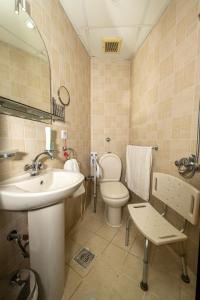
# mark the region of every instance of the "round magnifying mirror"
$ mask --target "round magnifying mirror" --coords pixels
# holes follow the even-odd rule
[[[69,105],[70,101],[70,96],[69,92],[65,86],[60,86],[58,90],[58,96],[61,103],[65,106]]]

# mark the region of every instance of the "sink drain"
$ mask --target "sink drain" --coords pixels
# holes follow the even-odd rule
[[[91,250],[84,248],[82,248],[79,252],[74,258],[75,261],[83,267],[86,268],[94,258],[96,256],[91,252],[89,251]]]

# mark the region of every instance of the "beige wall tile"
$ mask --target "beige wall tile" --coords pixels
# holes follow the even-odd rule
[[[178,177],[179,175],[173,161],[195,152],[197,121],[197,113],[200,94],[199,82],[200,78],[199,40],[200,32],[198,21],[199,5],[199,0],[173,0],[142,46],[137,52],[132,61],[131,94],[130,137],[130,142],[134,144],[143,145],[150,145],[157,144],[159,147],[159,151],[154,153],[153,162],[153,166],[154,170],[168,173]],[[198,238],[198,233],[189,226],[188,234],[189,238],[187,245],[188,262],[191,269],[195,272],[197,265],[197,254],[193,255],[191,253],[197,253],[198,246],[195,242]],[[199,178],[199,174],[196,174],[194,178],[188,182],[200,189]],[[172,218],[174,223],[178,225],[178,217],[170,212],[167,217]],[[152,64],[152,51],[156,51],[158,58]]]
[[[91,150],[96,151],[100,154],[109,151],[117,153],[123,161],[124,166],[125,164],[125,148],[128,143],[129,131],[129,117],[130,83],[130,61],[114,61],[110,60],[106,61],[94,58],[91,61]],[[111,138],[111,142],[107,143],[105,140],[106,136]]]

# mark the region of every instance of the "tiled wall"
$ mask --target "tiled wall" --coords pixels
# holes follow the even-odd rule
[[[200,10],[199,1],[195,0],[172,0],[168,8],[136,54],[132,62],[132,78],[131,82],[132,88],[130,142],[139,145],[158,145],[160,151],[154,152],[154,170],[169,173],[179,177],[174,161],[195,152],[198,104],[200,97],[200,26],[198,15]],[[186,233],[189,237],[186,244],[188,257],[188,262],[192,270],[196,270],[199,234],[199,227],[188,226]],[[187,181],[200,188],[199,172],[195,177]],[[177,216],[169,212],[168,217],[177,224]],[[179,225],[181,228],[181,221]]]
[[[30,0],[32,14],[45,41],[50,57],[52,77],[52,92],[53,96],[57,96],[57,90],[60,85],[66,85],[69,89],[71,97],[71,103],[66,109],[66,123],[54,123],[52,126],[56,134],[56,139],[57,149],[61,151],[62,143],[60,139],[60,129],[67,129],[69,137],[68,145],[76,150],[78,159],[80,163],[82,172],[87,176],[89,171],[90,133],[90,60],[85,50],[60,5],[58,0],[42,1],[44,0]],[[23,172],[23,167],[26,163],[30,163],[36,154],[44,150],[45,145],[44,134],[44,129],[45,125],[38,123],[13,117],[1,116],[0,117],[0,149],[11,148],[18,148],[21,153],[16,160],[12,160],[0,161],[0,178],[3,179],[16,174]],[[6,236],[10,229],[16,228],[23,232],[27,231],[27,217],[26,213],[0,212],[0,276],[5,274],[10,270],[18,267],[20,260],[16,246],[6,241]],[[66,200],[66,230],[68,231],[77,220],[80,215],[80,203],[81,199]],[[52,161],[46,161],[47,166],[63,167],[63,158],[62,153],[58,153],[58,158]]]
[[[129,113],[130,91],[130,61],[112,61],[112,59],[106,60],[108,61],[95,58],[92,58],[91,63],[91,147],[92,151],[96,151],[100,154],[109,151],[114,152],[119,155],[123,162],[125,168],[125,149],[128,142],[129,134]],[[108,144],[105,139],[105,138],[110,136],[111,140]]]
[[[7,98],[24,103],[31,106],[50,112],[50,105],[49,101],[50,95],[49,83],[50,73],[48,61],[39,57],[3,42],[0,42],[0,95]]]

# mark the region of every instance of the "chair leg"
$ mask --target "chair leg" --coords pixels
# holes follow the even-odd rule
[[[144,252],[143,269],[143,275],[141,283],[140,281],[140,286],[142,290],[147,291],[148,289],[148,282],[147,284],[148,278],[148,260],[149,252],[148,254],[149,250],[149,243],[148,239],[145,238]]]
[[[182,270],[181,279],[186,283],[190,283],[190,279],[187,272],[187,268],[185,255],[184,244],[183,242],[180,243],[181,249],[181,253],[180,257],[181,257]]]
[[[129,229],[131,217],[129,215],[126,222],[126,229],[125,242],[125,246],[128,246],[129,240]]]

